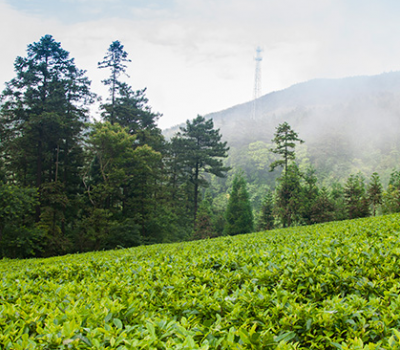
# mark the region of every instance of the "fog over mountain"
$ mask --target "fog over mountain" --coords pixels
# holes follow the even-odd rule
[[[261,148],[261,141],[265,149],[269,147],[276,127],[281,123],[287,121],[305,142],[304,146],[299,147],[304,161],[311,164],[325,177],[342,178],[350,173],[361,171],[367,174],[374,171],[386,173],[396,166],[400,149],[400,72],[391,72],[373,76],[362,76],[339,79],[319,79],[297,84],[283,90],[267,94],[259,98],[256,103],[257,116],[253,119],[253,102],[237,105],[222,111],[205,116],[214,119],[215,128],[219,128],[224,138],[229,144],[233,152],[253,148],[256,141]],[[171,137],[179,129],[176,127],[163,131],[167,137]]]

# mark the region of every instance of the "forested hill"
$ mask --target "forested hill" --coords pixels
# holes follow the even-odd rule
[[[343,179],[351,173],[359,171],[369,174],[377,170],[385,179],[394,166],[398,165],[400,146],[400,72],[391,72],[373,76],[363,76],[338,79],[319,79],[297,84],[283,90],[270,93],[259,98],[257,102],[257,114],[255,120],[252,119],[253,102],[244,103],[206,116],[213,119],[216,127],[220,129],[223,136],[231,148],[231,164],[234,168],[239,167],[245,170],[251,177],[264,166],[260,163],[251,162],[263,154],[265,163],[269,161],[267,152],[276,127],[284,121],[288,122],[306,143],[299,148],[298,161],[314,165],[322,179]],[[163,131],[168,138],[179,129],[176,127]]]
[[[130,60],[122,44],[117,40],[111,43],[98,67],[108,72],[108,78],[101,82],[108,88],[108,96],[99,107],[101,121],[91,122],[90,104],[95,101],[86,72],[75,65],[74,60],[51,35],[46,35],[28,46],[26,57],[18,56],[14,65],[16,76],[8,82],[0,98],[0,257],[16,258],[45,256],[157,243],[206,238],[253,232],[255,216],[258,230],[356,218],[375,214],[400,212],[400,173],[399,168],[400,122],[399,113],[400,73],[389,73],[374,77],[363,77],[338,80],[316,80],[263,96],[257,103],[257,113],[253,118],[251,102],[205,117],[199,116],[185,124],[178,136],[166,141],[156,123],[160,115],[149,107],[145,88],[137,90],[121,79]],[[366,190],[364,178],[369,178]]]

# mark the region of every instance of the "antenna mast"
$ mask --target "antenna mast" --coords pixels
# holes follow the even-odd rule
[[[255,63],[255,77],[254,82],[253,103],[253,108],[252,119],[255,120],[257,116],[257,100],[260,96],[261,92],[261,70],[262,52],[263,52],[262,48],[258,46],[256,49],[256,56],[254,57]]]

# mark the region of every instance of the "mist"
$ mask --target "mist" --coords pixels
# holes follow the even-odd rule
[[[103,73],[97,69],[97,65],[111,41],[120,40],[133,61],[126,71],[131,78],[127,81],[135,90],[147,87],[147,95],[154,110],[163,114],[159,121],[160,128],[167,128],[189,119],[251,100],[253,89],[254,67],[254,48],[259,45],[265,49],[262,65],[262,89],[264,93],[283,89],[296,83],[317,78],[339,78],[352,75],[377,74],[389,70],[399,70],[400,46],[396,44],[400,33],[398,23],[399,3],[390,0],[376,1],[362,1],[326,0],[318,2],[309,0],[300,1],[288,0],[181,0],[115,1],[75,0],[55,1],[0,0],[0,26],[4,34],[0,39],[3,49],[0,59],[0,84],[13,79],[13,64],[16,56],[24,56],[27,45],[38,40],[42,35],[51,34],[75,58],[79,68],[86,70],[92,82],[92,91],[104,96]]]
[[[367,179],[374,172],[378,172],[381,176],[383,183],[387,184],[390,174],[400,162],[400,72],[391,72],[373,76],[363,76],[338,79],[317,79],[294,85],[286,89],[264,95],[256,101],[257,115],[252,120],[253,102],[241,104],[222,111],[207,115],[221,131],[222,135],[231,147],[231,165],[246,170],[250,179],[260,170],[260,159],[257,164],[251,161],[252,153],[256,147],[258,155],[263,154],[265,164],[263,169],[266,182],[273,186],[273,181],[268,170],[269,163],[273,160],[267,158],[276,126],[287,121],[305,143],[297,147],[297,161],[303,167],[314,166],[321,184],[328,184],[334,181],[343,181],[351,174],[361,172]],[[172,135],[178,128],[173,128],[163,131],[167,137]],[[245,164],[240,158],[247,159]]]

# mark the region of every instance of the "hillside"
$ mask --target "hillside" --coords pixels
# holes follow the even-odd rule
[[[306,143],[299,153],[299,161],[315,166],[320,177],[327,179],[343,179],[351,173],[361,171],[368,175],[375,171],[381,173],[384,179],[390,169],[398,164],[400,148],[400,72],[391,72],[373,76],[364,76],[339,79],[319,79],[297,84],[281,91],[273,92],[259,98],[257,102],[257,120],[251,120],[253,103],[249,102],[218,112],[207,115],[221,131],[224,138],[231,147],[231,155],[230,164],[235,168],[244,168],[250,176],[261,165],[246,163],[238,158],[252,158],[248,152],[252,149],[266,154],[276,127],[286,120]],[[171,137],[179,128],[175,127],[164,131],[166,137]]]
[[[259,233],[177,244],[145,246],[122,250],[71,255],[57,258],[24,260],[0,260],[2,283],[0,294],[0,348],[18,350],[51,348],[64,349],[285,349],[396,349],[400,344],[399,321],[400,303],[398,295],[400,269],[399,260],[400,224],[399,215],[372,218],[277,230]]]

